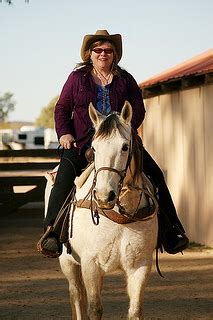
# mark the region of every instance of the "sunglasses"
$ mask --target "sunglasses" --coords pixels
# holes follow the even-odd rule
[[[103,52],[107,54],[112,54],[113,53],[113,49],[111,48],[101,49],[103,48],[93,48],[95,49],[91,50],[97,54],[101,54]]]

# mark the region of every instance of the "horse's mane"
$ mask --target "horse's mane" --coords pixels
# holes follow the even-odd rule
[[[124,125],[120,120],[117,113],[115,112],[113,112],[107,116],[101,123],[96,133],[95,134],[95,138],[106,138],[111,136],[116,133],[116,131],[117,129],[122,136],[123,136],[126,129]]]
[[[95,134],[94,138],[106,138],[111,136],[118,130],[121,135],[124,136],[126,129],[125,125],[121,122],[119,118],[118,113],[114,112],[113,112],[107,116],[101,123],[96,133]],[[133,181],[140,175],[141,175],[143,168],[143,147],[142,142],[136,131],[132,129],[132,140],[131,153],[132,157],[135,162],[135,168],[134,172],[131,172],[131,173],[133,177]]]
[[[137,133],[133,128],[132,130],[132,151],[133,159],[135,162],[135,169],[133,173],[132,171],[133,179],[133,183],[137,177],[142,174],[143,168],[143,144],[141,139],[137,134]]]

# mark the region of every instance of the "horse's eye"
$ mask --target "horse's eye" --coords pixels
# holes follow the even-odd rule
[[[95,148],[93,147],[90,148],[93,150],[94,154],[95,152]]]
[[[129,147],[128,144],[124,144],[122,148],[122,151],[128,151]]]

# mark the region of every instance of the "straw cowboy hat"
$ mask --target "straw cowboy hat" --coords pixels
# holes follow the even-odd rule
[[[122,56],[122,39],[120,34],[116,34],[110,35],[107,30],[97,30],[95,34],[93,35],[86,35],[84,36],[82,45],[81,50],[81,56],[83,61],[85,61],[85,53],[90,47],[92,43],[100,40],[104,40],[112,42],[115,47],[118,58],[118,61],[116,62],[119,62]]]

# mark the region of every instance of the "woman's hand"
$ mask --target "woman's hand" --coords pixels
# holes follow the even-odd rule
[[[61,146],[65,149],[71,149],[74,144],[73,142],[75,141],[74,137],[70,134],[64,134],[66,135],[62,135],[59,140]]]

